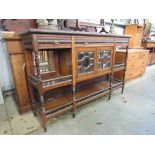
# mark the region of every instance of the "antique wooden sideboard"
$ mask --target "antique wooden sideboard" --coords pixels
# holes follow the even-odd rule
[[[34,114],[41,116],[44,129],[46,130],[47,126],[47,121],[56,117],[68,111],[73,111],[73,116],[75,116],[76,110],[79,106],[96,99],[102,96],[109,95],[109,99],[110,99],[112,91],[118,88],[122,88],[122,94],[124,87],[124,78],[121,80],[114,78],[114,74],[118,71],[125,73],[126,62],[115,61],[116,47],[120,46],[126,48],[126,54],[128,51],[128,44],[130,36],[118,35],[114,35],[94,33],[82,32],[68,31],[55,31],[36,29],[30,29],[29,31],[21,34],[24,48],[26,69],[26,73],[28,81],[28,86],[30,94],[30,97],[33,108]]]

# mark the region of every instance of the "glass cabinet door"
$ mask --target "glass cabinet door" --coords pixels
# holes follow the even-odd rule
[[[95,68],[95,62],[96,48],[77,48],[76,51],[78,53],[76,53],[77,71],[77,75],[79,76],[83,76],[87,75],[94,74]]]
[[[111,68],[112,63],[112,59],[113,47],[103,47],[101,48],[97,48],[97,70],[100,71],[110,70]]]

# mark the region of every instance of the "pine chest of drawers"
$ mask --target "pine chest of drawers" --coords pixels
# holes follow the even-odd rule
[[[137,77],[141,76],[145,73],[149,50],[139,49],[130,49],[129,48],[128,53],[126,64],[125,81],[136,78]],[[116,56],[115,60],[121,62],[125,62],[125,50],[117,50],[116,55]],[[113,76],[115,76],[120,79],[124,78],[123,77],[122,73],[120,72],[118,72],[118,73]]]

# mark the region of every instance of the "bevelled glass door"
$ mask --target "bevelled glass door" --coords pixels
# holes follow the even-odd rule
[[[102,48],[97,48],[97,70],[102,72],[105,71],[110,70],[112,66],[111,67],[112,63],[112,59],[113,47],[100,47]]]
[[[83,76],[87,76],[93,74],[94,74],[95,70],[95,62],[96,52],[96,48],[76,48],[76,60],[77,72],[77,76],[81,77]]]

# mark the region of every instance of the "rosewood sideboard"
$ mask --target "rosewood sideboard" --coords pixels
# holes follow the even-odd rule
[[[26,73],[30,95],[33,111],[36,116],[40,115],[42,119],[42,123],[45,131],[47,128],[47,121],[56,117],[60,116],[68,111],[72,111],[74,118],[77,111],[77,108],[91,101],[103,96],[108,95],[110,100],[112,91],[116,89],[121,88],[123,93],[125,83],[124,78],[121,80],[114,78],[114,74],[119,71],[121,71],[125,74],[126,62],[115,61],[116,47],[120,46],[126,48],[126,55],[128,51],[128,45],[130,36],[118,35],[114,35],[94,33],[69,31],[56,31],[36,29],[31,29],[26,32],[21,34],[22,39],[24,48],[26,69]]]

